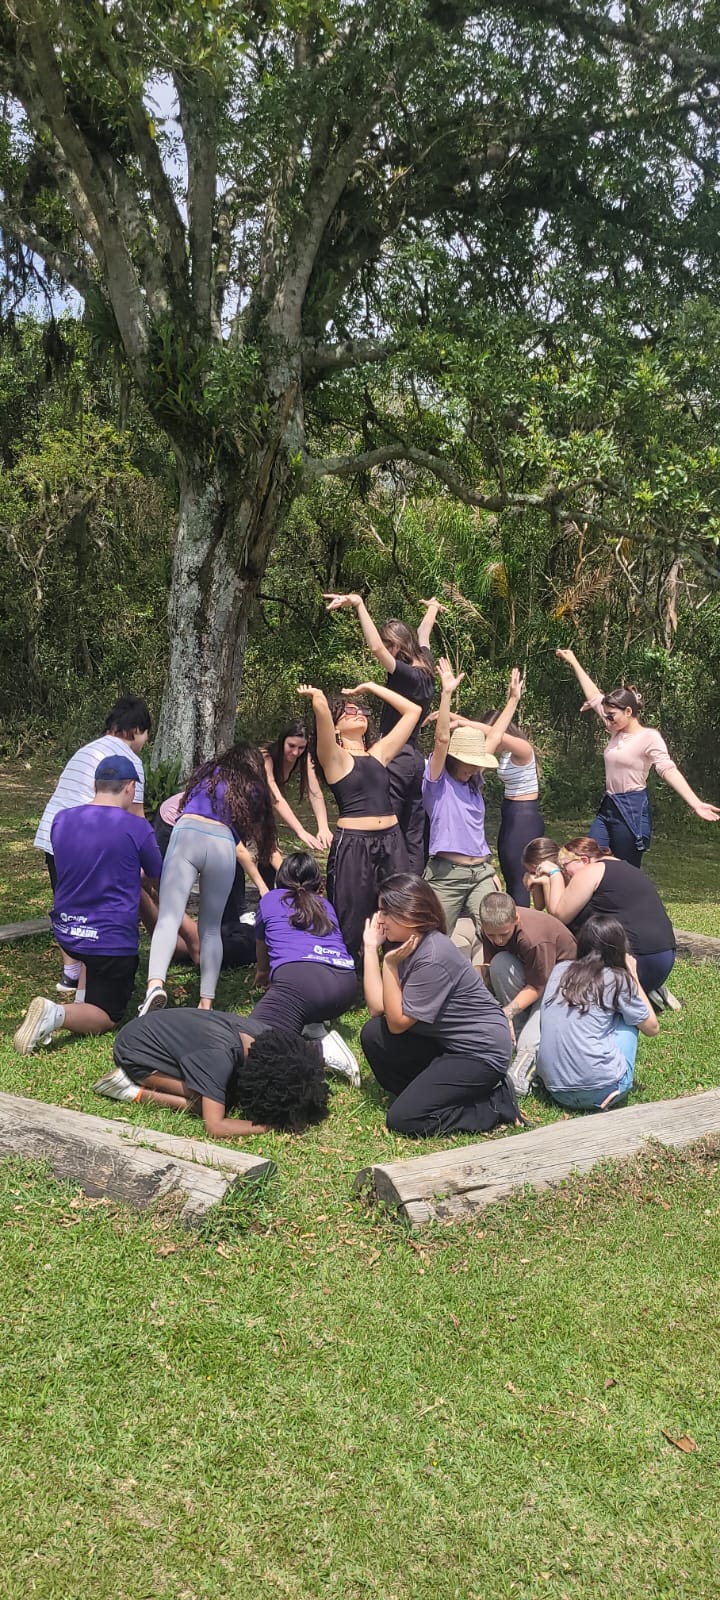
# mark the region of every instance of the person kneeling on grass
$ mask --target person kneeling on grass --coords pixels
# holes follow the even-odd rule
[[[365,999],[372,1016],[361,1032],[361,1046],[380,1086],[397,1097],[387,1113],[387,1127],[393,1132],[418,1136],[442,1136],[456,1132],[486,1132],[502,1123],[516,1124],[520,1119],[515,1094],[507,1078],[511,1049],[509,1023],[479,974],[447,936],[444,910],[428,883],[412,874],[397,874],[386,879],[379,893],[379,912],[366,924],[364,955]],[[381,971],[378,951],[383,941],[401,941],[398,948],[386,952]]]
[[[277,1130],[298,1133],[327,1117],[329,1092],[319,1045],[278,1029],[263,1029],[244,1016],[214,1011],[175,1007],[172,1011],[148,1013],[131,1021],[118,1033],[114,1047],[115,1069],[94,1085],[95,1092],[113,1100],[149,1103],[201,1115],[207,1133],[214,1138],[236,1138]],[[245,1119],[228,1114],[235,1106],[245,1112]]]
[[[537,910],[517,906],[509,894],[499,892],[486,895],[479,906],[483,948],[482,974],[503,1008],[517,1049],[508,1074],[517,1095],[523,1096],[529,1093],[540,1035],[540,1003],[549,975],[559,961],[573,960],[576,952],[575,938],[556,917]]]
[[[338,1018],[355,1004],[357,983],[354,963],[343,941],[335,911],[321,893],[322,883],[319,867],[307,852],[293,852],[283,860],[276,874],[276,888],[261,897],[255,919],[257,962],[255,983],[266,991],[253,1009],[250,1021],[319,1039],[327,1070],[344,1077],[359,1089],[361,1081],[358,1062],[338,1032],[328,1027],[328,1021]]]
[[[91,803],[59,811],[52,822],[51,837],[56,877],[51,926],[60,947],[83,963],[83,968],[75,1002],[64,1006],[42,997],[33,999],[13,1041],[17,1052],[26,1055],[60,1028],[81,1035],[99,1035],[118,1025],[132,994],[138,963],[141,872],[156,885],[163,865],[151,823],[134,813],[136,777],[134,761],[123,755],[112,755],[99,762],[95,774],[95,797]]]
[[[571,1109],[606,1110],[622,1102],[632,1086],[639,1031],[650,1038],[659,1032],[659,1024],[648,998],[637,977],[637,962],[630,952],[627,935],[617,918],[594,916],[584,924],[578,936],[577,960],[559,963],[549,976],[542,1002],[537,1074],[555,1101]]]

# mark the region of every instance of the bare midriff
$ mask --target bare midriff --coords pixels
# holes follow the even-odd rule
[[[539,791],[536,791],[532,794],[526,794],[518,796],[510,796],[506,794],[504,798],[514,803],[521,803],[529,801],[537,801],[539,797]]]
[[[398,825],[398,818],[393,814],[377,817],[358,817],[338,818],[336,826],[341,829],[356,831],[379,831]]]
[[[464,855],[459,853],[442,851],[436,853],[435,859],[446,859],[455,864],[473,866],[491,862],[491,855],[487,855],[482,857]]]

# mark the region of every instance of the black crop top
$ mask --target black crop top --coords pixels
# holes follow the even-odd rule
[[[639,956],[674,949],[676,942],[672,925],[656,887],[643,871],[622,860],[606,860],[602,880],[588,902],[571,924],[571,930],[575,935],[590,917],[596,915],[615,917],[624,928],[633,954]]]
[[[434,681],[433,672],[430,667],[422,668],[397,660],[394,671],[386,677],[386,686],[421,707],[421,714],[410,736],[409,743],[416,744],[421,723],[430,710],[434,696]],[[380,735],[383,736],[392,730],[400,719],[400,713],[387,703],[384,702],[380,720]]]
[[[366,756],[353,757],[353,770],[337,781],[328,785],[335,800],[340,817],[366,819],[373,816],[387,816],[395,814],[390,794],[390,785],[387,769],[370,754]]]

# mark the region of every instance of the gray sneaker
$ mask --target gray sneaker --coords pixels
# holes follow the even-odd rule
[[[536,1053],[532,1050],[525,1048],[517,1051],[507,1073],[508,1080],[512,1085],[518,1098],[525,1098],[530,1092],[532,1082],[536,1074]]]
[[[141,1091],[139,1085],[133,1082],[121,1068],[116,1068],[99,1080],[93,1085],[93,1092],[116,1101],[127,1102],[137,1100]]]
[[[168,996],[164,986],[157,984],[148,990],[144,999],[138,1008],[138,1016],[141,1017],[155,1010],[164,1009],[167,1005]]]

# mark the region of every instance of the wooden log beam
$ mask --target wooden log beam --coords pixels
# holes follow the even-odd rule
[[[696,1141],[708,1134],[720,1132],[720,1089],[716,1088],[696,1095],[638,1105],[605,1114],[580,1116],[535,1130],[390,1163],[377,1164],[357,1174],[356,1190],[369,1187],[377,1200],[397,1211],[416,1228],[431,1220],[465,1217],[529,1185],[539,1190],[558,1183],[574,1172],[584,1173],[603,1160],[628,1158],[640,1151],[649,1138],[678,1148]]]
[[[720,938],[698,934],[692,931],[677,928],[674,930],[677,946],[677,957],[699,963],[706,960],[715,961],[720,961]]]
[[[237,1182],[255,1181],[274,1172],[272,1161],[196,1139],[163,1133],[131,1123],[84,1113],[9,1094],[0,1094],[0,1157],[19,1156],[27,1159],[48,1161],[56,1178],[77,1182],[89,1196],[108,1196],[141,1211],[173,1192],[184,1199],[179,1219],[188,1227],[198,1226],[211,1206],[222,1200],[229,1188]]]
[[[40,917],[6,925],[0,926],[0,943],[10,942],[24,938],[38,935],[50,931],[50,923],[49,916],[45,915]]]

